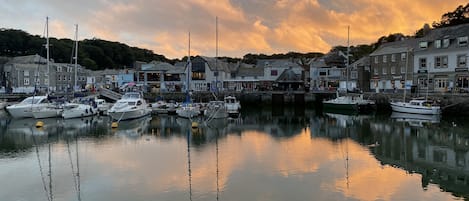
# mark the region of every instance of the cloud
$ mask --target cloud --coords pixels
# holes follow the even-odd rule
[[[22,1],[7,0],[7,3],[0,5],[0,11],[4,15],[0,23],[7,28],[22,29],[32,34],[42,34],[45,16],[51,16],[51,28],[50,32],[53,37],[73,37],[73,25],[78,23],[80,27],[79,34],[81,39],[96,37],[107,40],[123,42],[131,46],[137,46],[151,49],[156,53],[165,55],[170,58],[179,58],[187,55],[187,32],[191,32],[192,48],[191,52],[208,56],[215,56],[215,16],[219,17],[219,55],[234,56],[240,57],[248,53],[276,53],[292,51],[303,52],[327,52],[333,46],[347,44],[347,26],[350,26],[350,40],[352,45],[373,43],[381,36],[400,32],[408,35],[412,34],[426,23],[431,23],[440,19],[441,15],[467,3],[461,0],[442,1],[438,0],[394,1],[350,0],[272,0],[266,1],[244,0],[222,0],[218,1],[198,0],[167,1],[161,0],[137,0],[133,1],[123,0],[114,1],[106,0],[87,0],[71,2],[56,0],[38,1],[40,0]]]

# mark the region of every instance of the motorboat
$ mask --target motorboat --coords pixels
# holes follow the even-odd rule
[[[40,108],[46,107],[50,105],[50,101],[48,100],[48,96],[33,96],[25,99],[19,103],[8,106],[6,108],[10,115],[14,118],[24,118],[33,117],[33,115],[32,111],[37,109]]]
[[[92,106],[92,105],[80,103],[68,103],[63,106],[63,108],[62,117],[65,119],[75,118],[79,118],[83,117],[92,116],[98,114],[98,109]]]
[[[228,116],[228,111],[224,101],[210,101],[205,108],[204,113],[204,114],[207,118],[208,119],[214,119],[227,118]]]
[[[241,105],[239,101],[233,96],[228,96],[224,97],[225,106],[227,110],[229,116],[238,116],[241,109]]]
[[[418,114],[433,115],[441,114],[441,109],[439,105],[432,101],[431,101],[424,99],[413,99],[408,102],[399,101],[397,102],[390,102],[391,107],[393,111],[397,112],[406,113]]]
[[[142,94],[137,92],[128,92],[123,95],[121,99],[116,102],[108,111],[108,113],[112,118],[112,119],[120,121],[121,120],[127,120],[139,118],[151,114],[151,108],[149,107]]]

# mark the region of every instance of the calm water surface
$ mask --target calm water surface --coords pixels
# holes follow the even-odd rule
[[[469,128],[464,125],[466,119],[437,119],[435,123],[410,122],[394,115],[355,116],[320,113],[298,109],[262,109],[249,108],[237,119],[201,123],[198,130],[190,129],[190,121],[170,116],[157,116],[121,123],[117,129],[111,129],[109,118],[102,117],[68,120],[49,119],[44,121],[46,127],[39,129],[33,127],[37,120],[31,119],[12,120],[4,113],[0,114],[0,200],[45,200],[121,201],[134,200],[461,200],[469,200]]]

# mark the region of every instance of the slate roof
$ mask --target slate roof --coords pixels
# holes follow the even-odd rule
[[[37,54],[34,55],[21,56],[15,57],[6,64],[36,64],[40,63],[43,64],[47,63],[47,59],[40,56]]]

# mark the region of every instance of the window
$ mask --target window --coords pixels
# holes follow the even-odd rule
[[[24,70],[23,75],[25,76],[29,76],[29,71],[28,70]]]
[[[382,69],[382,75],[386,75],[387,73],[386,68],[384,66]]]
[[[351,74],[351,78],[354,79],[358,79],[358,75],[357,71],[352,71]]]
[[[383,55],[383,63],[386,63],[387,57],[387,55]]]
[[[450,43],[450,39],[444,39],[443,42],[443,47],[445,48],[449,47]]]
[[[378,75],[378,68],[375,68],[373,69],[374,75]]]
[[[391,56],[391,62],[395,62],[396,60],[396,56],[397,55],[393,54]]]
[[[441,40],[435,40],[434,45],[435,48],[441,48]]]
[[[419,43],[419,47],[422,49],[426,49],[428,46],[428,42],[424,41],[422,41]]]
[[[457,57],[458,67],[466,67],[466,63],[467,59],[466,55],[458,55]]]
[[[24,86],[28,86],[30,83],[30,82],[29,78],[24,78],[23,83]]]
[[[47,85],[49,84],[49,79],[48,78],[44,78],[44,84]]]
[[[459,47],[467,46],[468,42],[468,36],[463,36],[465,37],[459,37],[458,39],[458,43]]]
[[[419,61],[419,67],[420,69],[424,69],[425,68],[426,69],[427,68],[426,59],[427,58],[420,58]]]
[[[401,53],[401,61],[405,61],[407,56],[407,54],[405,53]]]
[[[377,64],[378,64],[378,60],[379,60],[378,56],[375,56],[374,59],[374,63]]]
[[[436,56],[435,59],[435,66],[433,67],[438,68],[447,68],[448,66],[448,57],[446,56]]]
[[[435,85],[434,85],[436,89],[446,89],[448,86],[448,79],[444,78],[436,78],[435,81]]]
[[[62,72],[62,67],[61,66],[57,66],[57,72]]]
[[[276,70],[271,70],[271,76],[277,76],[278,75],[278,71]]]
[[[401,66],[400,69],[401,74],[405,74],[406,72],[406,67],[405,66]]]
[[[396,68],[397,67],[393,66],[391,68],[391,74],[394,74],[392,75],[396,74]]]

